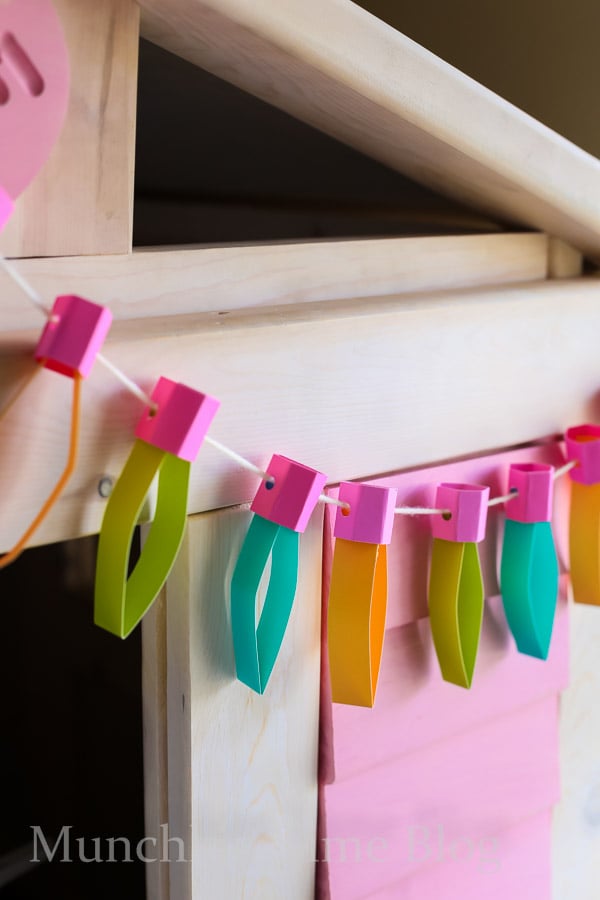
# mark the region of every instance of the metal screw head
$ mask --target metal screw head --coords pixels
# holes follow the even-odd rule
[[[98,492],[100,496],[104,499],[108,498],[110,495],[114,486],[114,480],[111,476],[105,475],[99,479],[97,487]]]

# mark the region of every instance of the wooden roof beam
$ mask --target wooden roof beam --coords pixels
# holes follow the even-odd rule
[[[600,162],[348,0],[237,0],[142,0],[142,34],[152,41],[422,183],[505,220],[525,224],[562,238],[593,258],[600,259]],[[190,115],[202,115],[200,110],[190,110]]]

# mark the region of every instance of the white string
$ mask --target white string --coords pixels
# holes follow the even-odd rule
[[[578,465],[578,463],[576,460],[572,460],[562,466],[554,471],[553,477],[555,480],[563,476]]]
[[[145,391],[132,380],[118,367],[109,360],[101,353],[97,353],[96,359],[110,371],[126,388],[130,392],[146,405],[154,412],[158,409],[157,405]]]
[[[38,308],[48,319],[52,315],[51,310],[47,307],[42,298],[37,292],[18,271],[11,262],[8,261],[4,256],[0,255],[0,264],[9,276],[24,293],[36,308]]]
[[[255,465],[235,451],[208,435],[203,440],[225,455],[235,461],[242,467],[258,475],[264,481],[268,483],[275,484],[275,477],[259,467]],[[344,509],[350,509],[350,504],[322,493],[319,496],[318,501],[323,503],[337,506]]]

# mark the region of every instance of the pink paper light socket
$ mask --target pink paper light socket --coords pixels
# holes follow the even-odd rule
[[[432,531],[434,537],[449,541],[476,543],[484,539],[486,526],[489,495],[489,487],[480,485],[443,483],[438,486],[436,496],[436,508],[447,510],[450,514],[449,518],[439,515],[432,516]]]
[[[112,323],[112,314],[109,309],[76,296],[68,295],[58,297],[53,305],[52,316],[45,327],[35,352],[35,358],[50,369],[72,377],[77,373],[83,377],[87,377]]]
[[[161,376],[150,397],[158,408],[154,414],[149,407],[136,427],[135,436],[186,461],[193,462],[196,458],[209,428],[220,405],[219,400]]]
[[[274,479],[274,483],[263,482],[259,488],[250,509],[262,517],[291,530],[301,532],[305,530],[309,520],[327,480],[327,476],[311,468],[275,453],[270,462],[267,471]]]
[[[550,465],[531,463],[511,464],[509,472],[509,491],[517,490],[516,496],[505,504],[506,518],[524,523],[549,522],[552,516],[553,478],[554,468]]]
[[[1,231],[10,218],[14,209],[14,204],[12,199],[0,184],[0,231]]]
[[[337,507],[334,528],[334,537],[347,540],[379,545],[390,544],[394,521],[394,511],[397,495],[397,489],[365,484],[344,482],[340,485],[338,499],[350,505],[350,511]]]
[[[578,465],[569,472],[570,478],[579,483],[590,485],[600,483],[600,427],[592,424],[586,424],[569,428],[565,435],[567,457],[568,461],[577,461]]]

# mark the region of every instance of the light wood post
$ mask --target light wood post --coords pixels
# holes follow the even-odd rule
[[[128,252],[131,248],[133,211],[133,190],[139,25],[139,8],[133,0],[54,0],[65,32],[70,57],[71,81],[69,109],[63,131],[46,165],[18,200],[13,217],[0,237],[0,253],[15,257],[83,255]]]

